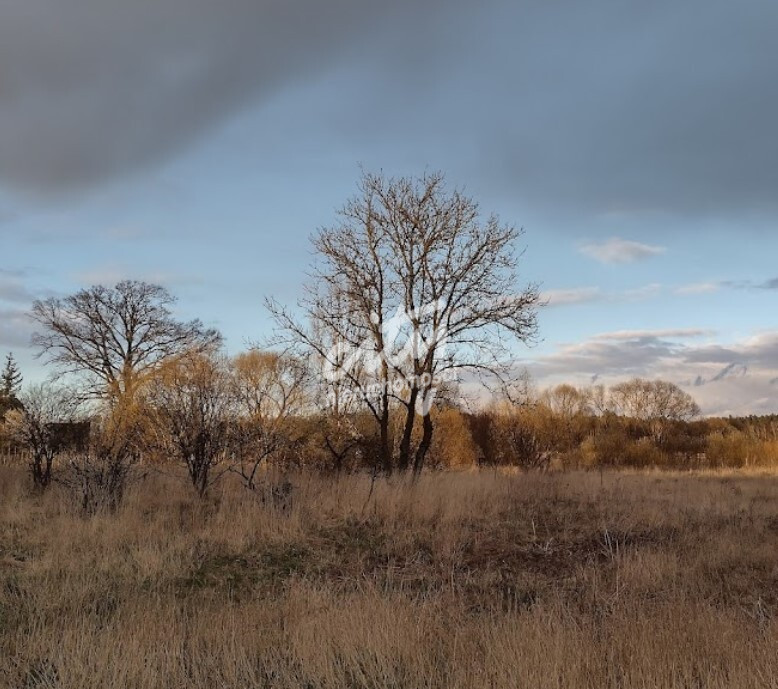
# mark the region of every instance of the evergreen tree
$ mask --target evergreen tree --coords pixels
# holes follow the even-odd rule
[[[23,378],[14,358],[12,353],[8,353],[6,357],[5,367],[0,375],[0,395],[9,399],[16,398],[20,391]]]

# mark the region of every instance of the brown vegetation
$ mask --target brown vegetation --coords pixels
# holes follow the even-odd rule
[[[0,468],[0,684],[28,688],[396,687],[777,687],[778,487],[773,476],[692,474],[704,469],[778,467],[778,419],[700,419],[695,400],[671,382],[639,380],[582,390],[566,384],[535,394],[514,368],[502,335],[520,343],[534,337],[538,289],[519,280],[518,230],[481,214],[477,204],[432,173],[413,180],[364,175],[358,196],[343,207],[339,225],[316,234],[315,282],[301,308],[305,323],[273,301],[269,305],[281,329],[282,352],[257,349],[227,358],[218,333],[173,317],[171,295],[161,287],[131,280],[34,303],[32,315],[42,329],[33,341],[66,381],[20,390],[21,376],[10,356],[0,380],[0,446],[23,451],[28,467]],[[467,407],[450,373],[465,370],[484,375],[501,395],[477,411]],[[647,473],[649,468],[684,469],[687,474]]]
[[[653,687],[764,688],[778,686],[778,568],[778,482],[770,475],[628,473],[509,474],[489,471],[424,475],[415,482],[379,480],[372,490],[363,476],[263,475],[263,491],[252,492],[226,481],[203,502],[184,489],[185,477],[153,475],[133,487],[119,510],[83,519],[57,489],[30,495],[20,471],[3,469],[0,478],[0,685],[14,687],[100,688],[327,687],[553,688]]]

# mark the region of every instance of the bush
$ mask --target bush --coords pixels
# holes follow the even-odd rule
[[[139,476],[136,469],[140,454],[139,446],[140,427],[131,416],[114,418],[109,416],[94,423],[88,446],[82,450],[75,450],[70,453],[61,474],[57,479],[83,513],[89,516],[101,511],[115,512],[120,505],[130,482]]]
[[[467,420],[460,411],[454,408],[447,408],[435,413],[435,428],[428,461],[429,465],[444,468],[463,469],[476,466],[478,457],[477,448],[472,438]]]
[[[727,433],[716,432],[708,436],[706,456],[707,463],[712,467],[743,468],[753,466],[773,466],[778,465],[778,440],[761,440],[741,431],[732,431]]]

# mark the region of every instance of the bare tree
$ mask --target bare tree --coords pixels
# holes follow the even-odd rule
[[[308,369],[304,361],[290,355],[254,349],[236,356],[232,363],[233,382],[239,417],[234,460],[231,469],[240,476],[245,486],[252,490],[256,489],[256,480],[259,469],[272,456],[290,447],[293,441],[290,435],[289,422],[292,417],[302,412],[307,402],[306,385],[308,378]]]
[[[582,418],[591,414],[587,392],[569,384],[560,384],[547,390],[541,395],[540,402],[548,409],[554,421],[555,430],[560,446],[566,448],[570,447],[575,442],[576,432],[576,427]]]
[[[121,504],[128,486],[143,475],[137,468],[141,451],[142,419],[137,406],[133,403],[131,408],[122,409],[120,405],[106,405],[91,417],[88,442],[84,446],[72,448],[66,455],[66,461],[57,480],[75,500],[84,514],[91,515],[103,510],[116,511]]]
[[[78,405],[71,390],[49,384],[42,384],[29,387],[20,396],[20,406],[8,413],[7,430],[10,438],[27,449],[30,458],[29,463],[30,474],[35,486],[44,490],[51,483],[54,460],[68,449],[64,431],[66,426],[77,420]]]
[[[230,466],[232,441],[237,418],[234,390],[228,365],[224,358],[213,354],[181,357],[164,364],[144,389],[143,396],[150,447],[164,457],[178,462],[184,466],[198,495],[204,497],[210,486],[228,471]]]
[[[388,179],[380,175],[363,174],[358,195],[341,208],[339,225],[320,230],[313,240],[318,259],[308,293],[301,305],[311,323],[319,323],[336,336],[340,346],[328,350],[317,337],[317,329],[298,322],[293,315],[273,301],[268,305],[283,330],[312,349],[330,370],[335,370],[357,390],[379,425],[382,467],[389,472],[394,466],[389,431],[390,405],[397,404],[406,411],[395,467],[420,472],[432,440],[434,421],[428,412],[438,384],[461,369],[472,369],[503,383],[510,374],[507,340],[528,342],[536,332],[537,287],[520,285],[517,273],[521,254],[515,246],[522,232],[492,216],[483,219],[477,203],[458,190],[448,191],[440,172],[413,178]],[[423,431],[414,452],[412,444],[414,426],[419,415]],[[362,363],[358,376],[350,364],[355,360]]]
[[[586,391],[581,390],[569,384],[560,384],[545,391],[541,396],[541,402],[548,406],[552,413],[569,423],[574,417],[590,413],[589,399]]]
[[[587,401],[587,405],[590,411],[596,416],[603,417],[613,412],[613,402],[609,391],[604,384],[597,384],[592,386],[586,391]]]
[[[699,415],[700,409],[693,397],[673,383],[660,380],[652,381],[637,378],[611,387],[611,397],[613,405],[619,414],[650,423],[652,435],[657,442],[661,441],[668,423],[674,421],[688,421]]]
[[[63,298],[51,298],[34,302],[31,316],[44,330],[33,335],[33,342],[41,354],[64,371],[85,374],[90,378],[93,394],[115,400],[132,393],[166,358],[188,351],[204,351],[220,342],[220,336],[215,330],[205,329],[198,320],[182,322],[174,318],[171,308],[175,301],[171,294],[161,286],[130,280],[120,282],[114,287],[94,286]]]

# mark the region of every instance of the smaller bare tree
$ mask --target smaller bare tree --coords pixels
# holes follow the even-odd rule
[[[257,476],[260,469],[270,458],[290,449],[295,444],[290,431],[290,419],[302,411],[306,403],[306,384],[308,380],[308,368],[302,359],[284,354],[254,350],[239,355],[233,360],[232,367],[234,391],[239,417],[236,432],[233,463],[230,469],[239,476],[246,487],[252,490],[256,489]]]
[[[132,482],[141,478],[142,474],[137,469],[141,451],[141,422],[135,408],[119,408],[115,406],[103,410],[92,418],[90,424],[89,442],[85,447],[75,448],[68,452],[66,464],[57,480],[75,500],[84,514],[91,515],[104,510],[115,512],[122,503],[127,489]]]
[[[228,364],[222,356],[197,354],[180,357],[163,365],[144,390],[144,404],[148,427],[148,441],[152,449],[165,458],[174,459],[185,467],[197,495],[204,498],[210,487],[229,470],[232,459],[232,446],[237,419],[234,389]]]
[[[7,416],[7,428],[10,438],[29,452],[29,470],[34,485],[41,490],[50,486],[55,459],[69,448],[64,435],[64,428],[77,420],[78,404],[72,390],[51,384],[39,384],[27,388],[20,396],[20,407],[9,412]]]

